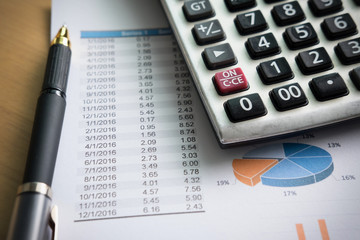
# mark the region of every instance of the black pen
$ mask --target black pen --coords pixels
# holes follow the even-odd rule
[[[23,182],[18,191],[7,237],[8,240],[39,240],[51,238],[56,239],[56,224],[53,215],[56,214],[56,208],[53,209],[51,201],[52,196],[51,187],[54,170],[58,150],[66,103],[66,91],[71,55],[70,45],[67,28],[64,25],[59,31],[54,39],[51,43],[47,63],[43,85],[37,104],[33,128]]]

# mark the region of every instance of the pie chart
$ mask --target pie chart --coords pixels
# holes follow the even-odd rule
[[[279,187],[291,187],[302,186],[312,184],[323,180],[330,176],[334,169],[334,167],[331,155],[324,149],[311,145],[296,143],[284,143],[278,144],[267,145],[250,151],[245,154],[242,159],[234,159],[232,165],[235,177],[241,182],[250,186],[254,186],[260,182],[264,185]]]

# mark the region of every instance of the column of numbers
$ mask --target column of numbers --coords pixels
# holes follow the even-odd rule
[[[160,212],[160,200],[159,195],[160,191],[159,186],[159,174],[158,147],[156,133],[157,128],[156,121],[156,106],[155,101],[156,97],[154,93],[156,83],[153,79],[152,54],[152,38],[148,36],[136,37],[137,53],[138,83],[139,93],[139,118],[140,134],[139,138],[140,150],[141,178],[141,183],[142,187],[141,192],[143,205],[142,210],[142,214],[152,214]]]
[[[180,154],[182,171],[184,178],[184,190],[185,194],[184,198],[185,202],[185,211],[203,211],[203,206],[202,201],[203,201],[200,172],[200,162],[199,158],[195,122],[195,113],[193,103],[193,87],[189,73],[182,56],[177,46],[175,41],[173,42],[174,70],[174,75],[176,86],[176,92],[177,110],[180,141],[179,152]]]

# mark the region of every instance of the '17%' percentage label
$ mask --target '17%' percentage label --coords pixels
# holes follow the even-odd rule
[[[297,192],[293,190],[289,190],[291,191],[283,191],[283,196],[286,197],[293,197],[297,196]]]

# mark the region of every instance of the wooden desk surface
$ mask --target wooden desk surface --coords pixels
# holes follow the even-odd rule
[[[16,0],[11,1],[0,1],[0,119],[0,239],[5,239],[18,186],[22,180],[30,138],[36,103],[43,80],[50,39],[50,26],[51,0],[34,0],[30,1]]]

